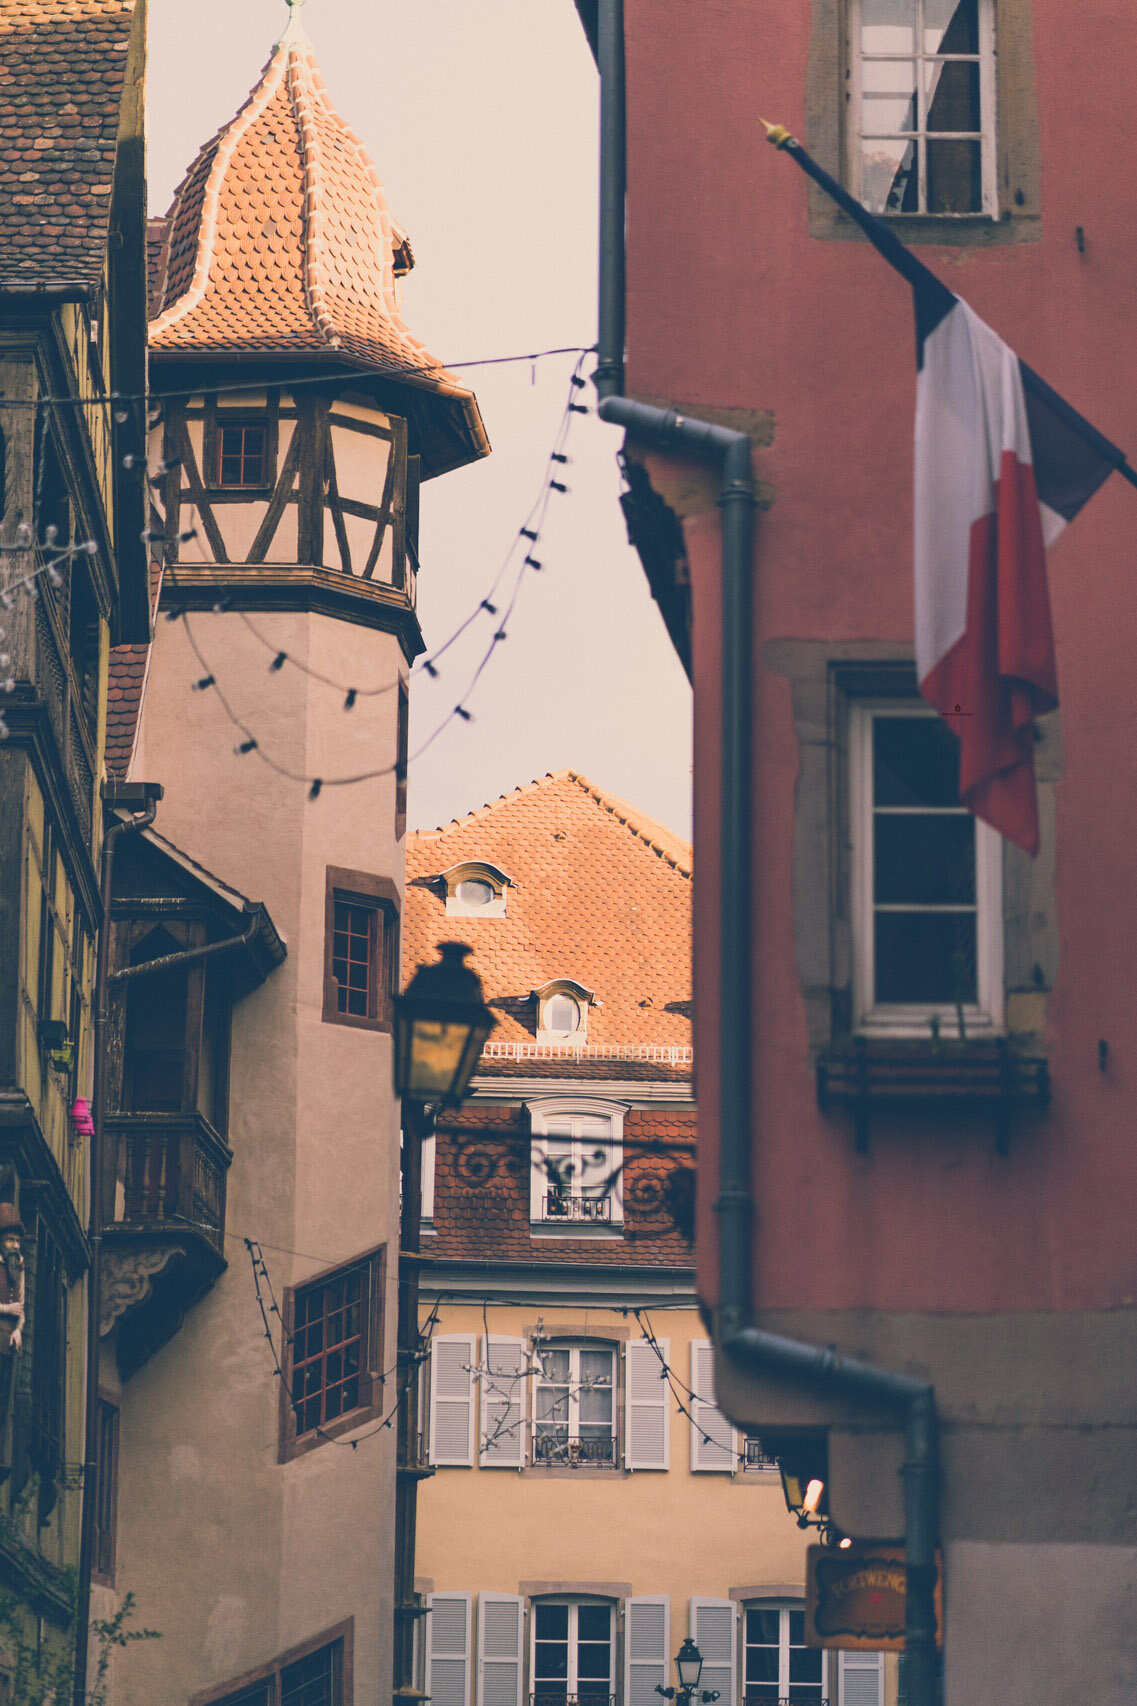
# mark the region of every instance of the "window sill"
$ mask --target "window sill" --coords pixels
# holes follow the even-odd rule
[[[558,1220],[554,1221],[532,1221],[530,1227],[533,1240],[596,1240],[603,1241],[622,1240],[624,1236],[622,1223]]]
[[[1004,1039],[952,1041],[946,1039],[884,1042],[857,1036],[849,1046],[821,1054],[817,1064],[817,1095],[823,1113],[840,1107],[852,1112],[857,1153],[867,1152],[870,1113],[894,1106],[935,1116],[982,1109],[994,1115],[997,1152],[1007,1154],[1011,1113],[1022,1108],[1045,1109],[1051,1097],[1047,1058],[1015,1053]]]

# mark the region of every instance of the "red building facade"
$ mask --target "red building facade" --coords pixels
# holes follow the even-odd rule
[[[1136,1575],[1133,1199],[1125,1086],[1135,1038],[1130,980],[1134,754],[1127,736],[1128,653],[1135,611],[1126,540],[1134,494],[1113,480],[1050,553],[1061,709],[1036,725],[1042,848],[1034,861],[958,813],[953,740],[917,699],[911,640],[913,338],[910,294],[849,221],[765,142],[758,113],[787,127],[1060,392],[1122,446],[1137,444],[1133,402],[1116,381],[1136,352],[1127,292],[1135,237],[1123,220],[1125,150],[1105,146],[1089,168],[1082,139],[1123,134],[1124,63],[1137,25],[1114,6],[1073,11],[1020,0],[684,4],[580,4],[603,69],[606,191],[599,383],[602,415],[628,428],[629,507],[637,544],[671,633],[689,661],[696,706],[695,1036],[700,1058],[699,1294],[719,1314],[719,1395],[739,1423],[807,1439],[826,1456],[829,1515],[851,1536],[913,1538],[913,1512],[944,1553],[946,1700],[960,1703],[1131,1698],[1137,1672],[1131,1603]],[[744,670],[722,594],[734,561],[752,597]],[[913,1448],[910,1400],[918,1392],[938,1418],[939,1451]],[[880,1383],[807,1351],[828,1346],[886,1376]],[[727,466],[740,434],[750,443],[751,489]],[[626,291],[616,249],[626,143]],[[745,801],[722,782],[724,744],[744,780]],[[755,500],[743,543],[729,511]]]

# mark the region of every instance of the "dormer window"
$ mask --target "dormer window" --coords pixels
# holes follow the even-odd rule
[[[494,865],[479,861],[466,861],[440,874],[437,882],[444,889],[447,915],[470,918],[483,917],[502,917],[506,915],[506,890],[515,885],[507,874]]]
[[[589,1006],[601,1004],[596,1001],[595,992],[570,979],[556,979],[531,992],[537,1011],[537,1041],[564,1042],[569,1041],[583,1045],[586,1039]]]

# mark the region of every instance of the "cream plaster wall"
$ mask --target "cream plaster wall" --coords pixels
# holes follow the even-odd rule
[[[134,779],[160,779],[166,791],[154,826],[192,857],[269,909],[288,946],[287,960],[234,1012],[229,1141],[235,1155],[228,1182],[226,1272],[169,1343],[127,1384],[122,1397],[118,1586],[137,1593],[139,1623],[161,1628],[163,1639],[133,1649],[122,1677],[123,1706],[175,1706],[197,1690],[221,1684],[347,1617],[355,1618],[355,1701],[368,1706],[390,1692],[395,1432],[381,1431],[357,1447],[328,1443],[284,1466],[277,1463],[278,1385],[259,1317],[244,1235],[260,1241],[276,1293],[383,1242],[389,1248],[383,1367],[394,1364],[398,1130],[387,1035],[322,1021],[326,866],[335,864],[402,881],[402,846],[394,837],[394,778],[389,774],[349,788],[328,787],[311,803],[304,784],[279,778],[257,755],[235,755],[238,739],[214,690],[190,690],[202,668],[188,645],[191,632],[226,697],[276,763],[300,774],[332,777],[385,768],[394,762],[398,694],[392,690],[342,711],[343,695],[291,666],[269,673],[271,656],[234,611],[159,622]],[[390,635],[305,613],[265,613],[254,619],[271,644],[336,680],[363,686],[397,681],[399,646]],[[385,1386],[384,1409],[394,1401],[393,1378]]]
[[[521,1582],[628,1582],[634,1595],[670,1595],[672,1647],[676,1650],[686,1631],[690,1596],[728,1597],[733,1587],[804,1586],[806,1537],[787,1513],[777,1472],[692,1472],[690,1422],[671,1403],[669,1470],[556,1471],[442,1467],[420,1487],[416,1571],[437,1589],[519,1593]],[[490,1333],[517,1336],[530,1334],[540,1317],[546,1336],[587,1333],[617,1341],[641,1336],[634,1318],[613,1310],[547,1307],[536,1303],[521,1307],[491,1306],[487,1313]],[[654,1310],[649,1313],[655,1336],[668,1342],[668,1361],[680,1382],[690,1383],[690,1343],[707,1337],[696,1309]],[[485,1333],[481,1306],[442,1305],[438,1333]]]

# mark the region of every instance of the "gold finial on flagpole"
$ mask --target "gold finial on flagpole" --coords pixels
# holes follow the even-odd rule
[[[759,122],[765,130],[767,141],[779,149],[784,148],[795,140],[791,134],[782,125],[772,124],[759,117]]]

